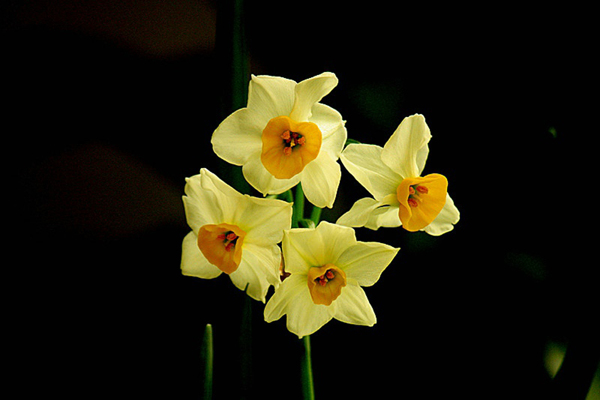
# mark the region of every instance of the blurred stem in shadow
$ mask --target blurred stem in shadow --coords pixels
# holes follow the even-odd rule
[[[221,106],[221,121],[236,110],[246,106],[249,77],[249,60],[245,35],[244,6],[244,0],[224,0],[218,2],[216,42],[216,50],[218,62],[217,68],[220,73],[220,81],[222,86],[220,102]],[[251,188],[242,175],[241,167],[231,165],[219,159],[218,173],[220,177],[230,184],[241,193],[250,194]]]

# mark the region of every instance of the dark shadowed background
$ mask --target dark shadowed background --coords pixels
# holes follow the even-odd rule
[[[341,83],[322,101],[342,112],[350,138],[382,146],[405,116],[424,113],[433,135],[425,173],[443,173],[462,218],[453,232],[436,238],[399,229],[357,230],[358,240],[379,241],[403,248],[377,284],[366,290],[379,321],[372,329],[330,322],[312,337],[316,397],[436,399],[452,396],[463,399],[544,399],[553,394],[551,361],[570,343],[580,343],[587,355],[597,348],[597,328],[592,325],[597,288],[594,231],[597,222],[595,134],[598,130],[592,75],[594,50],[587,10],[563,6],[535,8],[499,3],[476,7],[379,2],[247,2],[245,17],[251,73],[282,76],[300,81],[325,71],[335,72]],[[262,321],[263,304],[252,301],[252,354],[241,356],[240,323],[245,297],[225,276],[210,281],[181,276],[179,269],[181,242],[188,230],[181,200],[185,179],[205,167],[217,172],[224,170],[210,145],[210,135],[224,117],[222,102],[224,84],[216,49],[219,1],[35,0],[2,3],[3,125],[9,243],[5,264],[6,352],[11,352],[11,378],[23,395],[56,394],[63,398],[87,398],[93,395],[199,399],[202,390],[201,341],[205,324],[212,323],[215,336],[215,398],[300,399],[299,366],[300,341],[285,329],[285,319],[268,325]],[[345,170],[334,208],[323,212],[323,218],[332,222],[367,192]],[[242,384],[241,362],[249,363],[252,383]]]

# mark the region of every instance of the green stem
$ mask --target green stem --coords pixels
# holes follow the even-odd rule
[[[241,324],[240,347],[240,358],[241,380],[240,387],[244,398],[250,397],[252,389],[253,375],[252,367],[253,363],[253,351],[252,344],[253,340],[252,319],[252,301],[253,301],[247,293],[248,285],[247,283],[244,293],[243,299]]]
[[[302,375],[303,387],[302,385],[304,399],[308,399],[313,400],[315,399],[313,376],[312,368],[311,345],[310,336],[304,336],[302,340],[304,348],[304,353],[302,359]]]
[[[290,203],[294,202],[293,201],[293,197],[292,190],[290,189],[285,192],[279,195],[281,199]]]
[[[315,397],[312,364],[311,347],[310,336],[304,336],[302,340],[304,351],[302,355],[301,364],[302,387],[304,399],[314,400]],[[321,209],[317,207],[313,206],[310,219],[305,219],[304,214],[305,196],[300,182],[296,187],[294,201],[292,219],[292,228],[298,228],[300,222],[308,226],[313,228],[318,224],[321,213]],[[291,191],[289,195],[291,201]]]
[[[318,225],[319,221],[320,221],[321,213],[322,209],[318,207],[314,206],[313,207],[311,213],[310,220],[316,225],[314,226]]]
[[[204,360],[204,399],[212,399],[213,375],[213,360],[214,356],[213,349],[213,338],[212,325],[207,323],[205,330],[203,341],[202,352]]]
[[[220,75],[220,108],[221,120],[236,110],[246,106],[249,80],[250,76],[249,69],[249,59],[245,35],[244,6],[243,0],[223,0],[218,2],[216,34],[216,49],[218,68]],[[241,168],[229,164],[223,161],[218,161],[219,175],[241,193],[250,194],[252,189],[243,176]]]
[[[298,228],[299,221],[304,219],[304,201],[305,203],[304,193],[302,188],[301,183],[298,183],[295,190],[295,197],[293,207],[292,224],[292,228]]]

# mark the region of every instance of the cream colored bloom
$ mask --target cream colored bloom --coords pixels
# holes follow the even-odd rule
[[[252,186],[264,195],[281,193],[301,182],[307,199],[318,207],[332,207],[335,199],[341,176],[341,169],[337,161],[346,141],[347,133],[341,115],[334,109],[319,102],[338,84],[338,78],[332,73],[326,72],[298,83],[285,78],[268,76],[251,76],[247,107],[237,110],[225,119],[214,132],[212,138],[213,149],[219,157],[230,163],[243,166],[244,177]]]
[[[292,204],[278,200],[257,198],[241,194],[206,169],[202,169],[200,174],[187,179],[183,200],[188,224],[192,230],[183,240],[181,268],[184,275],[193,276],[206,279],[212,279],[224,272],[228,274],[235,286],[242,290],[247,286],[247,294],[254,299],[265,302],[267,290],[270,285],[278,286],[280,282],[279,273],[281,258],[281,250],[277,244],[282,240],[283,231],[291,227]]]
[[[432,137],[423,115],[416,114],[403,120],[383,148],[375,145],[359,144],[349,144],[341,155],[342,162],[346,168],[369,192],[374,198],[364,198],[357,201],[350,210],[338,219],[338,224],[354,227],[365,227],[376,230],[380,227],[397,227],[401,225],[409,231],[423,230],[432,235],[440,235],[453,229],[460,217],[459,212],[447,192],[448,180],[441,174],[431,174],[421,177],[429,152],[428,143]]]
[[[285,231],[282,245],[286,273],[290,274],[277,289],[266,305],[264,312],[266,322],[270,322],[280,319],[283,315],[287,315],[287,326],[290,331],[300,337],[312,334],[333,318],[349,324],[372,326],[377,322],[375,314],[362,287],[371,286],[377,282],[382,272],[391,262],[399,250],[383,243],[357,241],[353,229],[325,222],[321,222],[315,229],[293,229]]]

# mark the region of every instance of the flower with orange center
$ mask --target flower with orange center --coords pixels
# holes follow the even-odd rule
[[[236,287],[247,292],[250,297],[265,302],[267,291],[270,285],[280,285],[279,270],[281,259],[281,250],[277,244],[282,240],[283,230],[291,228],[292,204],[278,200],[257,198],[241,194],[206,169],[202,169],[200,174],[187,179],[183,200],[188,223],[192,230],[183,240],[181,268],[184,275],[193,276],[206,279],[212,279],[224,273],[228,275]]]
[[[356,241],[354,229],[325,222],[321,222],[316,228],[285,230],[282,246],[286,273],[289,274],[268,301],[264,311],[265,321],[270,322],[280,319],[283,315],[287,315],[287,326],[289,331],[301,337],[312,334],[332,319],[356,325],[373,326],[376,322],[375,314],[362,287],[371,286],[377,282],[381,274],[397,254],[398,249],[381,243]]]
[[[341,168],[337,162],[347,138],[345,123],[338,111],[319,102],[339,83],[334,73],[326,72],[298,83],[284,78],[268,76],[253,76],[250,82],[247,107],[237,110],[226,118],[215,130],[211,140],[215,153],[224,160],[235,165],[241,165],[245,179],[256,189],[264,195],[282,193],[301,182],[307,199],[318,207],[333,207],[341,176]]]
[[[376,230],[380,227],[397,227],[401,225],[407,230],[412,232],[422,230],[432,235],[440,235],[451,230],[460,219],[460,215],[451,197],[447,194],[448,180],[443,175],[435,174],[421,176],[429,153],[428,144],[431,138],[430,131],[422,115],[416,114],[403,120],[383,148],[375,145],[359,144],[349,144],[340,157],[346,169],[372,194],[373,198],[364,198],[356,201],[352,208],[338,219],[337,224],[355,227],[365,227]]]

